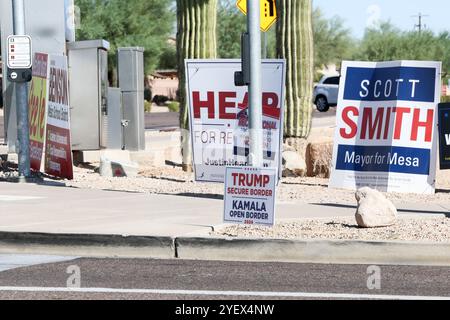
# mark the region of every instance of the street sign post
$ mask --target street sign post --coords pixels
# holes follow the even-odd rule
[[[31,49],[31,39],[25,35],[25,17],[24,0],[13,0],[14,37],[10,37],[8,44],[9,45],[7,62],[8,70],[8,78],[15,82],[17,109],[17,121],[19,149],[19,157],[18,161],[19,171],[19,182],[26,182],[26,179],[31,177],[30,160],[30,146],[29,131],[28,108],[28,88],[26,82],[31,81],[32,76],[31,71],[32,58]],[[19,45],[18,49],[20,50],[19,59],[14,55],[16,47],[16,39]]]
[[[26,35],[12,35],[7,38],[7,62],[8,72],[7,72],[9,80],[13,82],[27,82],[31,81],[32,75],[31,69],[32,65],[32,45],[31,38]]]
[[[277,19],[276,0],[260,0],[260,27],[262,31],[267,32],[276,21]],[[247,0],[238,0],[236,4],[239,9],[245,14],[247,14]]]
[[[250,59],[249,63],[250,75],[250,82],[248,86],[249,106],[249,115],[250,145],[249,162],[252,167],[263,167],[263,158],[262,147],[263,143],[262,120],[262,99],[261,95],[262,91],[262,76],[261,71],[262,67],[261,62],[261,33],[258,27],[260,24],[260,18],[257,9],[258,0],[248,0],[247,5],[247,27],[249,35],[249,47]]]
[[[21,35],[17,36],[13,35],[7,38],[8,46],[8,55],[7,64],[8,68],[15,69],[22,69],[31,68],[32,64],[32,60],[31,56],[32,52],[31,43],[31,38],[26,35]]]

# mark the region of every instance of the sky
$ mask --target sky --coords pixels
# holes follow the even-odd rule
[[[376,25],[378,21],[385,21],[389,20],[396,26],[405,31],[413,30],[415,24],[418,24],[418,18],[411,16],[416,16],[420,13],[427,16],[423,18],[423,24],[425,24],[427,29],[431,30],[437,33],[446,30],[450,30],[450,0],[313,0],[314,7],[319,7],[327,19],[334,16],[338,16],[344,19],[346,27],[352,31],[353,36],[359,38],[363,37],[366,26],[371,25]]]

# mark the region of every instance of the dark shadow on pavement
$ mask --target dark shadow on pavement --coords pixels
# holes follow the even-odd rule
[[[288,182],[282,181],[282,184],[287,185],[296,185],[313,186],[324,187],[328,188],[328,184],[313,183],[299,182]]]
[[[450,193],[450,189],[436,189],[435,192],[438,193]]]
[[[65,183],[56,181],[37,181],[33,179],[33,180],[28,181],[25,183],[30,184],[32,184],[40,186],[55,187],[67,187]],[[19,181],[17,177],[12,177],[10,178],[0,178],[0,182],[13,183],[19,183]]]
[[[428,211],[409,209],[397,209],[398,212],[411,213],[416,213],[437,214],[442,214],[449,218],[450,218],[450,212],[442,208],[446,211],[433,211],[427,210]],[[311,205],[320,206],[334,207],[341,208],[346,208],[355,209],[356,211],[357,206],[353,205],[338,204],[330,203],[311,203]]]
[[[159,180],[163,180],[173,182],[185,183],[189,181],[183,179],[169,178],[165,177],[151,176],[142,176],[145,178],[149,178]]]
[[[201,198],[206,199],[223,200],[223,195],[217,194],[210,194],[192,193],[179,193],[175,194],[165,193],[161,193],[159,194],[166,195],[177,196],[184,197]]]

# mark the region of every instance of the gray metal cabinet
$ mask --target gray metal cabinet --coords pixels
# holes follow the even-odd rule
[[[109,43],[104,40],[93,40],[89,41],[72,42],[68,44],[69,73],[71,114],[72,147],[74,151],[98,150],[107,147],[107,141],[108,131],[107,127],[108,119],[107,99],[108,99],[108,60],[107,52],[109,49]]]
[[[144,49],[139,47],[131,47],[127,48],[118,48],[118,78],[123,97],[123,119],[128,122],[128,126],[124,128],[124,149],[133,151],[145,150],[145,130],[144,107]]]

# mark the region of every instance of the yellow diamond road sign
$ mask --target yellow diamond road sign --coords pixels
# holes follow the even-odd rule
[[[261,23],[260,24],[261,30],[265,32],[269,30],[272,25],[276,22],[277,18],[277,13],[275,4],[276,0],[260,0]],[[247,0],[238,0],[236,4],[239,9],[245,14],[247,14]]]

